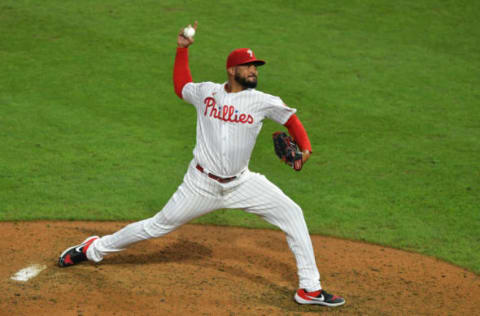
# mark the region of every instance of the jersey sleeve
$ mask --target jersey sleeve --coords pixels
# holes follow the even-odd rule
[[[266,117],[282,125],[286,123],[292,115],[296,113],[297,109],[288,107],[279,97],[273,96],[269,96],[267,100],[267,105],[268,103]]]
[[[189,82],[183,87],[182,94],[183,99],[188,102],[194,105],[198,104],[201,99],[201,89],[202,83],[197,83]]]
[[[223,86],[212,82],[207,81],[207,82],[196,83],[192,82],[188,83],[183,87],[182,92],[182,96],[184,100],[193,105],[197,108],[202,106],[204,103],[204,99],[218,89]]]

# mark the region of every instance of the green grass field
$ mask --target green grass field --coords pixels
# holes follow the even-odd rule
[[[195,142],[195,110],[174,95],[171,79],[177,33],[181,27],[196,20],[200,21],[195,43],[190,50],[190,64],[194,80],[223,82],[225,78],[225,57],[236,47],[251,47],[258,57],[267,59],[267,66],[260,68],[259,89],[281,97],[289,105],[296,108],[313,144],[314,154],[302,173],[295,173],[279,163],[274,155],[270,134],[284,128],[272,122],[265,123],[250,163],[251,170],[263,173],[302,206],[311,232],[387,245],[435,256],[480,273],[480,80],[480,2],[476,1],[307,1],[127,1],[54,1],[2,0],[0,7],[0,220],[64,219],[69,220],[135,220],[151,216],[160,210],[182,181]],[[270,227],[259,219],[239,211],[219,211],[201,218],[196,222],[253,227]]]

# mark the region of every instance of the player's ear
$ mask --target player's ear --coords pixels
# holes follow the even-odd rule
[[[233,76],[234,76],[235,72],[235,67],[231,67],[227,68],[227,71],[228,75]]]

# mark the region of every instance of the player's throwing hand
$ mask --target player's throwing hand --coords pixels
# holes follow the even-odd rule
[[[178,47],[185,48],[190,46],[194,41],[193,36],[191,37],[186,37],[184,34],[184,32],[185,28],[181,28],[178,35],[177,39],[177,43]],[[198,24],[197,20],[196,22],[195,20],[193,27],[193,28],[195,31],[196,32]],[[192,28],[191,24],[187,26]]]

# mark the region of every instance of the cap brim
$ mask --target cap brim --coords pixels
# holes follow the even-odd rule
[[[238,65],[251,64],[251,63],[257,66],[261,66],[266,64],[267,63],[263,60],[254,59],[247,61],[242,63]]]

